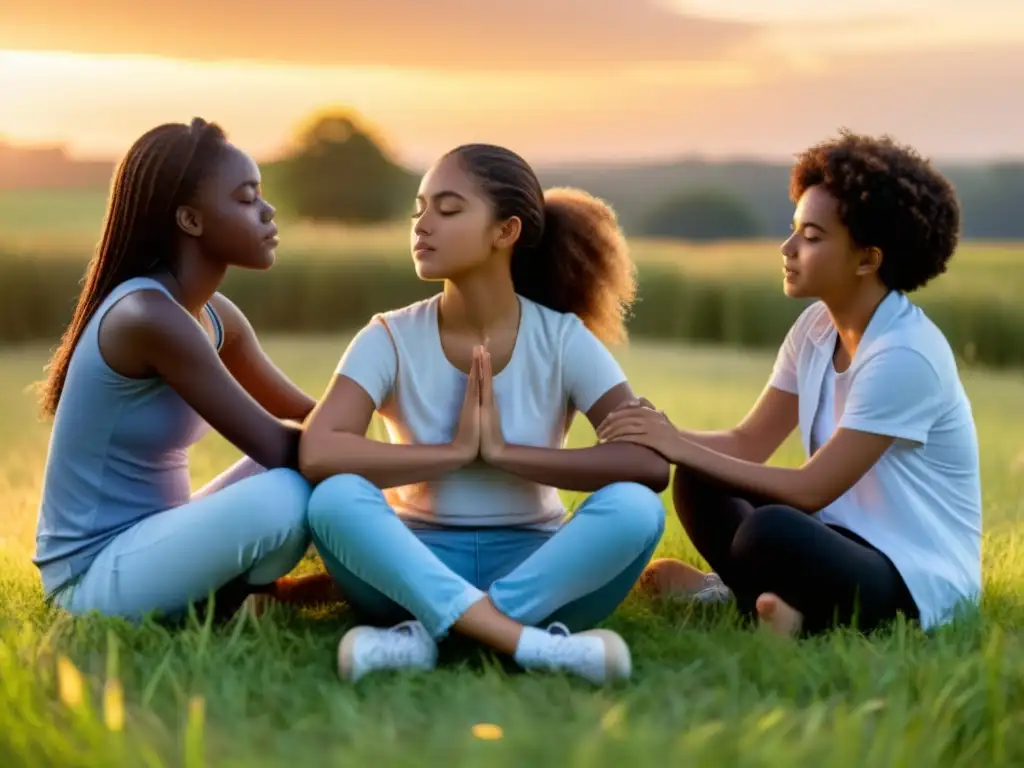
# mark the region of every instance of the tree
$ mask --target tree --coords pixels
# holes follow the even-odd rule
[[[974,184],[956,185],[962,206],[963,236],[971,238],[1005,240],[1016,239],[1024,236],[1024,224],[1018,212],[1024,199],[1024,163],[1007,161],[995,164],[981,172]]]
[[[321,112],[297,136],[295,150],[267,171],[296,215],[315,220],[332,220],[356,223],[374,223],[394,218],[401,209],[410,208],[418,180],[417,176],[391,159],[383,146],[352,112]]]
[[[758,237],[764,232],[757,217],[745,202],[726,192],[714,189],[682,191],[669,197],[652,207],[642,221],[641,228],[642,234],[655,237],[678,238],[702,242],[724,239],[740,239]]]

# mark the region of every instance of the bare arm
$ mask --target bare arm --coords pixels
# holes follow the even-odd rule
[[[636,404],[612,414],[601,428],[602,438],[613,444],[624,443],[643,445],[656,450],[674,464],[686,468],[750,495],[786,504],[810,513],[819,511],[844,493],[867,472],[889,447],[895,438],[857,430],[839,429],[828,443],[799,469],[768,466],[761,462],[732,457],[690,440],[675,428],[663,413]]]
[[[154,291],[140,291],[118,302],[105,319],[101,328],[101,348],[108,361],[139,368],[138,373],[159,376],[211,426],[234,446],[266,468],[297,466],[300,428],[285,423],[270,413],[246,391],[221,361],[202,328],[176,303],[164,294]]]
[[[475,374],[470,376],[458,433],[453,443],[434,445],[407,445],[386,443],[367,438],[365,434],[375,409],[374,401],[361,386],[348,377],[335,374],[325,395],[314,409],[306,425],[300,448],[300,465],[302,473],[314,483],[336,474],[354,474],[362,476],[382,489],[426,481],[466,465],[476,457],[479,440],[479,395]]]
[[[868,357],[858,368],[852,381],[838,427],[829,440],[797,469],[764,466],[721,455],[678,436],[666,453],[670,459],[740,490],[774,499],[810,513],[826,507],[855,485],[898,439],[924,445],[942,405],[944,384],[929,360],[914,347],[901,345],[882,349]]]
[[[798,397],[794,394],[769,386],[765,387],[755,404],[738,425],[731,429],[720,431],[697,431],[679,430],[681,436],[708,449],[742,460],[759,463],[767,462],[798,425]]]
[[[598,445],[577,449],[549,448],[514,445],[502,445],[495,455],[486,457],[489,463],[503,470],[537,483],[572,491],[593,491],[615,482],[631,481],[643,484],[658,492],[664,490],[669,483],[670,466],[664,458],[651,449],[638,445],[620,443]],[[635,398],[628,384],[623,382],[605,393],[586,414],[592,426],[596,427],[616,406]]]
[[[814,513],[829,505],[855,484],[881,457],[894,441],[894,437],[840,428],[819,451],[799,468],[774,467],[726,456],[680,437],[669,457],[675,464],[688,467],[731,487],[751,494],[773,499],[808,513]]]
[[[210,301],[221,319],[224,329],[224,341],[220,356],[226,367],[247,392],[268,411],[279,418],[302,422],[314,408],[315,401],[291,381],[265,354],[251,325],[242,311],[226,297],[218,293]]]

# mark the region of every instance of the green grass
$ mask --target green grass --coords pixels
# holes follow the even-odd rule
[[[322,613],[277,611],[259,621],[239,620],[222,628],[194,625],[179,631],[93,619],[75,621],[44,608],[29,556],[48,426],[38,421],[23,387],[39,374],[44,358],[40,348],[0,353],[0,504],[5,520],[0,539],[0,765],[455,765],[841,765],[993,765],[1024,760],[1024,625],[1022,516],[1024,496],[1024,382],[1015,377],[967,373],[983,449],[986,519],[985,594],[982,612],[931,636],[903,625],[868,640],[846,632],[793,644],[738,626],[730,607],[704,608],[655,603],[633,595],[608,622],[631,643],[635,678],[627,685],[597,690],[568,677],[518,674],[478,648],[442,647],[442,667],[432,675],[384,675],[353,686],[338,681],[334,671],[335,646],[349,619],[343,607]],[[771,356],[638,345],[621,356],[636,389],[662,405],[679,422],[698,428],[727,425],[742,415],[768,376]],[[312,394],[321,392],[345,340],[275,339],[267,345],[272,356]],[[236,457],[235,451],[216,435],[200,444],[193,457],[195,481],[204,482]],[[125,728],[113,733],[103,725],[103,687],[110,678],[120,680],[125,691]],[[64,656],[84,675],[84,703],[74,708],[61,702],[55,670]],[[672,516],[658,556],[675,555],[699,563]],[[470,729],[478,721],[499,724],[505,735],[500,741],[475,740]],[[790,439],[778,461],[791,464],[799,459],[798,443]],[[587,441],[587,429],[578,423],[572,442]]]

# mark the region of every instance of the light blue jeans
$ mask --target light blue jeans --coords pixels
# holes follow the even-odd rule
[[[312,487],[299,473],[286,469],[267,470],[246,457],[196,492],[186,504],[146,517],[107,544],[73,585],[56,593],[54,602],[75,615],[97,611],[103,615],[137,619],[152,611],[170,617],[183,614],[189,604],[206,599],[211,593],[240,576],[253,585],[268,584],[289,573],[305,554],[310,541],[305,515]]]
[[[665,529],[665,509],[658,495],[642,484],[615,483],[591,494],[568,522],[556,532],[521,529],[409,529],[390,507],[380,489],[358,475],[337,475],[322,482],[312,493],[308,514],[313,539],[328,570],[357,614],[374,624],[389,625],[415,616],[435,638],[442,638],[467,609],[486,595],[503,614],[531,627],[558,621],[574,632],[590,628],[611,614],[628,594],[652,556]]]

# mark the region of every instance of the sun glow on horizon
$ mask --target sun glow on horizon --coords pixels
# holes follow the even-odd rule
[[[446,72],[389,67],[322,67],[269,62],[184,60],[145,55],[0,50],[0,87],[7,107],[0,115],[0,135],[16,143],[57,144],[79,157],[118,155],[136,135],[163,121],[185,121],[197,115],[222,123],[233,138],[263,160],[280,154],[307,117],[333,104],[357,111],[404,159],[421,162],[433,154],[392,138],[404,135],[428,140],[446,135],[465,141],[495,133],[505,137],[549,130],[543,124],[560,116],[578,119],[584,113],[608,108],[609,92],[622,108],[645,112],[645,105],[629,103],[637,89],[655,89],[665,85],[699,90],[744,88],[755,85],[764,75],[745,61],[673,66],[637,64],[608,73],[568,72],[552,77],[532,72]]]
[[[899,3],[888,21],[770,21],[770,8],[748,18],[764,26],[759,37],[727,54],[671,63],[638,61],[552,70],[486,69],[469,60],[457,67],[302,65],[288,62],[186,59],[152,55],[76,53],[62,50],[0,50],[0,139],[17,144],[58,145],[76,157],[118,158],[136,137],[156,124],[200,116],[224,125],[231,139],[263,162],[282,155],[303,122],[332,105],[356,112],[407,165],[424,167],[452,146],[473,140],[504,144],[541,163],[632,161],[686,155],[710,158],[789,159],[793,149],[845,125],[861,130],[894,133],[934,154],[957,157],[1018,156],[1024,151],[1014,127],[1021,118],[1020,108],[1003,95],[1024,88],[1024,47],[1005,42],[1024,39],[1024,5],[1009,5],[997,13],[950,11],[950,0],[936,0],[942,8],[924,24],[898,16]],[[724,0],[740,17],[757,4],[752,0]],[[711,9],[708,0],[680,6]],[[788,13],[809,0],[792,0]],[[1003,0],[978,0],[984,8]],[[941,88],[943,100],[928,96]]]
[[[383,68],[322,68],[235,61],[204,62],[145,55],[75,53],[62,51],[0,51],[0,92],[4,93],[5,108],[0,114],[0,134],[16,143],[63,144],[75,155],[108,157],[123,150],[126,138],[164,121],[186,121],[197,114],[224,123],[231,133],[243,135],[254,153],[265,155],[278,153],[306,115],[336,101],[370,116],[388,105],[387,93],[416,86],[416,74]]]

